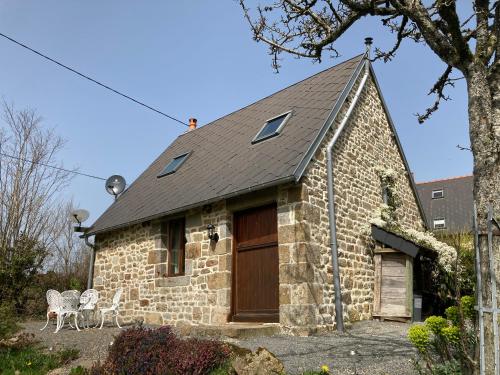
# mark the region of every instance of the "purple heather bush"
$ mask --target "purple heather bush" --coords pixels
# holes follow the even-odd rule
[[[222,342],[211,340],[203,340],[192,338],[183,339],[176,336],[171,327],[167,326],[156,329],[131,328],[124,331],[117,337],[109,352],[108,357],[104,363],[96,365],[91,371],[92,375],[128,374],[161,375],[199,375],[208,374],[212,370],[224,365],[229,358],[231,352],[228,346]]]

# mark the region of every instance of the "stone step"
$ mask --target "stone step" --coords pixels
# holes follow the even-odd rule
[[[280,328],[279,324],[265,323],[260,324],[256,323],[230,323],[222,325],[206,325],[190,326],[187,333],[186,330],[182,333],[190,336],[201,337],[219,337],[242,338],[247,338],[267,336],[272,336],[280,333]]]

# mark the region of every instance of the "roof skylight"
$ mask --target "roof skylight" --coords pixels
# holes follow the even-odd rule
[[[256,135],[252,141],[252,144],[257,143],[264,140],[278,135],[287,121],[291,115],[291,111],[286,113],[285,113],[266,121],[265,125],[261,129],[257,135]]]
[[[162,171],[157,177],[159,178],[173,173],[177,171],[187,158],[188,157],[190,153],[188,152],[189,153],[182,154],[178,156],[173,158],[170,162]]]

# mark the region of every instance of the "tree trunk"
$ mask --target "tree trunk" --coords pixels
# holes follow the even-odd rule
[[[474,198],[477,204],[478,221],[480,233],[487,233],[487,219],[488,205],[492,206],[495,217],[500,217],[500,144],[499,135],[494,131],[500,127],[499,113],[500,109],[500,101],[495,97],[499,95],[498,79],[488,75],[487,69],[484,65],[476,63],[470,67],[466,75],[469,101],[469,125],[471,145],[474,159]],[[491,307],[491,281],[500,280],[500,236],[493,236],[493,252],[495,260],[495,279],[491,279],[489,273],[489,261],[486,235],[480,235],[481,267],[483,290],[483,305]],[[494,374],[494,347],[492,317],[492,313],[485,313],[484,325],[485,329],[485,374]],[[499,288],[497,286],[497,298],[500,302]]]

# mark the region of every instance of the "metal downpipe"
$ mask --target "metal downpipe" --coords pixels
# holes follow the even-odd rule
[[[328,205],[330,229],[330,244],[332,256],[333,277],[334,281],[335,303],[336,323],[338,332],[344,332],[344,328],[342,300],[340,281],[340,273],[338,261],[338,250],[336,230],[336,219],[334,199],[335,200],[333,170],[333,160],[332,151],[354,108],[364,87],[369,74],[369,62],[365,61],[365,72],[357,90],[341,122],[332,139],[327,146],[327,179],[328,201]]]
[[[88,236],[84,235],[83,237],[86,245],[90,248],[91,254],[89,264],[89,268],[87,284],[87,289],[91,289],[93,285],[94,264],[95,260],[95,244],[90,243],[88,240]]]

